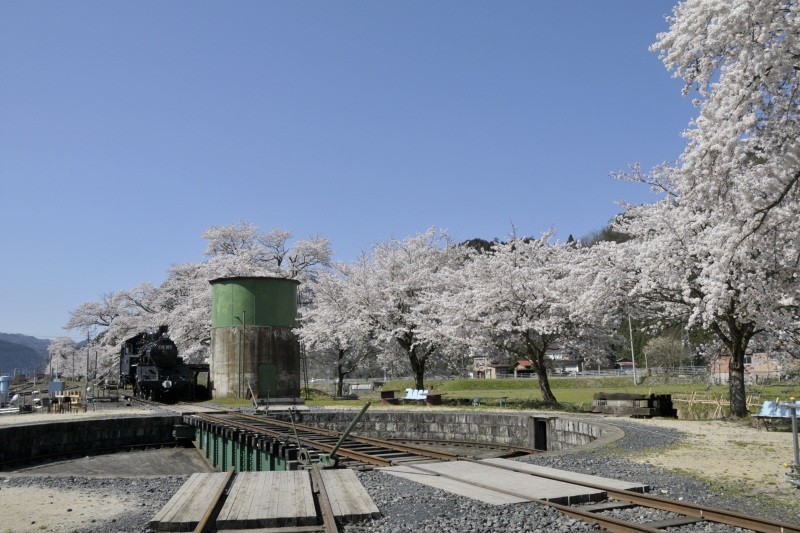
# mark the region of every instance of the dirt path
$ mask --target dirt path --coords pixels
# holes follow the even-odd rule
[[[768,431],[763,427],[754,427],[755,422],[721,421],[686,421],[663,419],[653,419],[645,423],[652,425],[677,429],[687,436],[687,441],[680,446],[645,454],[634,459],[640,462],[645,462],[732,487],[745,495],[765,494],[800,507],[800,490],[787,482],[784,464],[793,462],[793,438],[791,432]]]
[[[92,524],[97,521],[106,521],[130,511],[130,502],[116,495],[92,493],[75,490],[56,490],[36,488],[9,487],[0,485],[0,507],[3,511],[3,517],[0,523],[0,533],[45,531],[52,532],[92,529]]]

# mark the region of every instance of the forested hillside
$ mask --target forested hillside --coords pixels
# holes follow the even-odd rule
[[[51,341],[24,335],[0,333],[0,373],[10,374],[16,371],[28,373],[33,372],[38,365],[42,371],[48,360],[47,347]]]

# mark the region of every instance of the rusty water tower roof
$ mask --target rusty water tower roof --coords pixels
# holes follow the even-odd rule
[[[212,285],[218,282],[226,281],[261,280],[277,280],[288,281],[300,284],[301,282],[294,278],[285,277],[281,276],[232,276],[228,277],[223,277],[215,278],[208,281]]]

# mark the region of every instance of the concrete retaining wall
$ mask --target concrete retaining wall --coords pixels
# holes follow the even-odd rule
[[[181,422],[181,416],[143,416],[141,417],[109,418],[96,418],[68,421],[61,421],[20,426],[10,426],[0,427],[0,470],[5,462],[22,460],[34,457],[73,452],[88,451],[99,452],[105,449],[123,446],[169,442],[173,441],[172,433],[174,425]]]
[[[584,446],[598,439],[605,440],[613,434],[618,436],[607,426],[585,421],[516,413],[448,411],[426,411],[374,411],[366,413],[354,431],[358,434],[379,438],[467,441],[489,444],[493,443],[531,448],[536,448],[536,420],[546,427],[545,439],[547,451],[559,451],[578,446]],[[302,423],[343,432],[355,416],[356,411],[314,411],[302,413]]]
[[[607,435],[608,431],[602,426],[585,421],[556,418],[548,420],[548,426],[547,445],[548,451],[560,451],[572,448],[585,446]]]

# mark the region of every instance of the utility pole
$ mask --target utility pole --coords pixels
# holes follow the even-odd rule
[[[633,370],[633,376],[634,384],[637,385],[636,366],[635,360],[634,345],[632,331],[632,326],[631,317],[629,314],[629,329],[630,343],[632,360]]]
[[[85,400],[83,401],[88,401],[89,383],[89,368],[90,360],[89,337],[89,333],[87,333],[86,356],[86,371],[84,392],[84,396]]]

